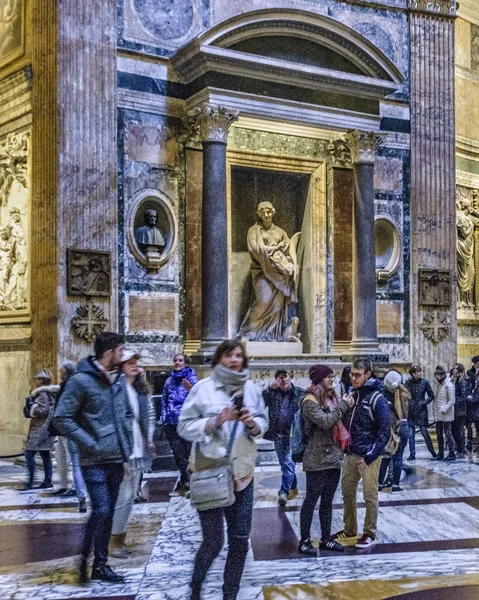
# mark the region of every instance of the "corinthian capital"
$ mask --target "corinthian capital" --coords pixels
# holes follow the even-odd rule
[[[347,133],[344,138],[351,150],[352,159],[352,163],[374,164],[377,150],[381,144],[383,136],[374,132],[367,132],[356,130],[354,130]]]
[[[423,12],[427,12],[450,15],[455,15],[456,13],[457,4],[456,0],[408,0],[408,8],[412,10]]]
[[[226,143],[229,129],[232,123],[238,120],[238,111],[229,111],[224,107],[215,106],[208,104],[204,104],[197,108],[195,113],[190,118],[190,123],[193,121],[200,141],[213,141]]]

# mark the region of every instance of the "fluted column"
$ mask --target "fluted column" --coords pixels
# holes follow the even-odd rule
[[[457,346],[456,283],[455,167],[454,64],[454,28],[455,2],[451,0],[438,0],[434,3],[428,3],[424,0],[410,0],[410,12],[409,16],[411,53],[410,65],[411,105],[411,267],[412,361],[422,364],[428,377],[432,376],[435,366],[444,362],[451,364],[456,360]],[[442,306],[421,304],[419,300],[420,294],[419,272],[420,268],[445,270],[450,272],[449,288],[451,304]],[[423,324],[435,315],[449,320],[447,334],[441,341],[426,337]]]
[[[350,350],[354,353],[363,353],[378,352],[376,306],[376,278],[375,255],[374,216],[374,164],[376,150],[382,139],[373,132],[353,131],[347,134],[346,139],[351,149],[354,175],[353,236],[353,276],[352,280],[353,300],[353,337]]]
[[[222,340],[228,337],[228,253],[226,183],[226,152],[228,131],[231,125],[238,117],[237,112],[231,112],[222,107],[216,107],[206,104],[197,111],[196,118],[203,150],[202,232],[202,337],[201,351],[208,352]]]

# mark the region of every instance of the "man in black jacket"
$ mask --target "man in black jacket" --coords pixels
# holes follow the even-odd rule
[[[437,456],[434,446],[428,431],[428,426],[429,422],[427,405],[433,401],[435,397],[430,384],[426,379],[422,378],[422,367],[414,363],[409,371],[411,378],[405,384],[411,394],[411,400],[409,406],[408,422],[409,434],[409,450],[410,454],[408,460],[415,460],[416,456],[415,435],[416,427],[419,427],[422,436],[425,442],[427,448],[431,454],[434,460]]]
[[[451,370],[451,378],[455,385],[454,421],[452,425],[452,432],[456,446],[457,458],[464,458],[466,454],[465,430],[467,413],[467,402],[470,397],[472,388],[470,379],[466,376],[465,369],[462,364],[456,363]]]
[[[467,400],[467,414],[466,418],[467,432],[467,450],[471,452],[473,449],[473,442],[474,438],[473,431],[473,424],[476,430],[476,438],[479,437],[479,355],[472,357],[471,361],[473,365],[467,372],[467,377],[469,378],[471,389],[470,395]]]
[[[274,382],[263,392],[264,401],[269,410],[269,430],[265,433],[264,438],[274,442],[275,448],[282,471],[281,485],[278,494],[278,502],[279,506],[285,506],[287,502],[297,496],[298,492],[295,465],[291,456],[291,429],[295,414],[298,409],[298,401],[304,390],[293,385],[291,380],[291,376],[285,369],[278,369],[275,374]]]
[[[125,385],[124,376],[120,376],[119,371],[124,344],[123,336],[108,331],[97,336],[94,344],[95,356],[83,359],[78,363],[77,371],[69,380],[55,410],[54,425],[60,433],[76,443],[80,457],[80,464],[90,498],[92,511],[85,530],[80,568],[79,583],[84,584],[88,583],[87,562],[92,546],[94,546],[94,559],[91,579],[121,584],[124,578],[113,571],[107,563],[113,516],[118,493],[124,474],[124,465],[132,453],[132,416]]]

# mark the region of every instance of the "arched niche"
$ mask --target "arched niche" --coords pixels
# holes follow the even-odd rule
[[[402,248],[401,236],[397,226],[389,216],[383,215],[378,215],[375,220],[374,228],[375,234],[376,268],[377,280],[381,283],[387,282],[398,270],[400,263]]]

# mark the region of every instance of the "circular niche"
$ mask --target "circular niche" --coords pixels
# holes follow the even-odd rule
[[[384,216],[380,216],[376,218],[374,226],[375,234],[376,267],[377,279],[381,282],[385,282],[393,276],[399,268],[401,253],[401,237],[397,227],[390,219]]]
[[[164,194],[158,190],[154,189],[145,189],[136,193],[132,200],[127,219],[127,230],[128,244],[131,251],[136,260],[148,270],[157,270],[170,259],[175,249],[177,241],[178,229],[177,221],[171,200]],[[165,244],[161,249],[159,256],[153,258],[142,250],[137,242],[135,234],[137,230],[145,225],[145,214],[151,209],[155,210],[159,216],[155,227],[160,230]]]

